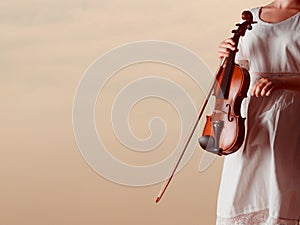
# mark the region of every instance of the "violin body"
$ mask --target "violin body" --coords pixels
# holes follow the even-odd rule
[[[235,64],[233,70],[228,95],[218,94],[225,92],[220,87],[226,71],[222,66],[217,77],[216,85],[214,91],[214,96],[216,96],[215,105],[213,112],[211,115],[206,116],[206,121],[202,135],[199,139],[199,142],[202,148],[210,152],[220,155],[227,155],[233,153],[239,149],[243,142],[245,131],[245,118],[242,117],[240,111],[242,101],[247,95],[250,82],[250,76],[247,70]]]

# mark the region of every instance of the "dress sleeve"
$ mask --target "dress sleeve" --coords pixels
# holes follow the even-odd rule
[[[243,41],[243,37],[241,37],[239,41],[238,48],[238,52],[236,53],[235,62],[242,67],[248,70],[249,70],[249,60],[245,55],[243,51],[243,45],[244,45]]]

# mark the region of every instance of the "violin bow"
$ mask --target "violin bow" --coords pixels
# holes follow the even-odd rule
[[[171,174],[168,179],[164,182],[162,187],[157,197],[156,198],[155,202],[158,203],[161,199],[170,183],[187,149],[189,143],[196,129],[198,124],[207,105],[208,101],[217,82],[217,77],[227,58],[223,57],[215,75],[214,79],[212,83],[208,93],[199,110],[197,118],[193,126],[182,150],[175,164],[175,165],[171,171]]]

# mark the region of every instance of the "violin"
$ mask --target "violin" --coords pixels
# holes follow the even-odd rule
[[[216,74],[214,85],[215,107],[212,114],[206,117],[206,121],[202,135],[198,140],[201,147],[206,151],[220,155],[227,155],[236,152],[241,146],[244,140],[245,128],[244,124],[245,120],[240,114],[241,102],[246,97],[250,83],[250,76],[248,71],[235,63],[235,59],[236,51],[230,51],[229,55],[224,66],[225,61],[224,60]],[[231,31],[234,33],[232,38],[237,47],[240,37],[245,35],[246,30],[252,30],[253,17],[250,11],[244,11],[242,14],[242,19],[246,21],[241,24],[236,24],[239,29]]]
[[[158,203],[165,192],[175,173],[180,162],[195,131],[210,97],[213,95],[215,96],[215,106],[211,115],[206,116],[206,121],[202,135],[198,140],[201,147],[207,151],[219,155],[227,155],[236,152],[240,147],[244,141],[245,127],[244,123],[245,119],[240,115],[241,102],[247,95],[250,82],[250,76],[248,71],[235,63],[235,59],[236,51],[230,51],[229,56],[223,59],[215,75],[214,81],[213,81],[208,93],[199,111],[197,119],[193,126],[182,151],[177,160],[169,178],[165,181],[159,194],[156,199],[156,203]],[[237,47],[240,37],[245,35],[246,30],[252,30],[252,23],[256,23],[250,11],[244,11],[241,16],[244,22],[236,25],[238,29],[232,31],[234,34],[232,38]]]

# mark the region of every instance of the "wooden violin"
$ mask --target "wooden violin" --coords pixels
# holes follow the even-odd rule
[[[212,115],[206,117],[206,123],[204,127],[202,135],[199,139],[200,146],[205,150],[220,155],[227,155],[236,152],[243,143],[245,131],[244,118],[240,115],[241,102],[247,95],[250,82],[250,76],[247,70],[241,67],[235,63],[235,59],[236,51],[230,51],[229,56],[221,65],[218,71],[217,70],[215,81],[213,86],[215,99],[215,106]],[[242,14],[242,19],[246,21],[241,24],[237,24],[238,29],[232,31],[234,34],[232,38],[237,47],[239,40],[239,38],[245,34],[246,30],[252,29],[253,19],[251,12],[245,10]],[[223,64],[225,62],[225,67]]]
[[[165,182],[159,194],[156,199],[156,203],[158,203],[162,197],[174,175],[180,162],[195,131],[210,97],[214,95],[216,99],[215,102],[215,106],[212,114],[206,117],[206,123],[203,130],[202,136],[198,139],[201,147],[206,151],[220,155],[227,155],[236,152],[242,144],[244,139],[245,127],[244,123],[245,119],[241,117],[240,111],[242,99],[246,97],[250,82],[250,77],[248,71],[235,63],[235,59],[236,51],[230,51],[229,57],[223,59],[221,64],[215,75],[215,78],[205,99],[199,111],[197,119],[193,126],[182,151],[177,160],[169,178]],[[253,17],[250,11],[244,11],[242,14],[243,23],[237,25],[238,29],[232,31],[234,34],[232,38],[236,45],[237,46],[240,37],[245,35],[246,30],[251,30],[254,22]]]

